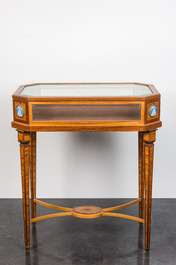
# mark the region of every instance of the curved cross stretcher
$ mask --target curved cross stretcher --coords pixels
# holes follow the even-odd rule
[[[118,217],[133,220],[142,223],[146,222],[145,221],[144,219],[119,213],[115,213],[111,211],[113,211],[128,207],[134,204],[141,202],[141,199],[137,199],[128,203],[117,206],[102,209],[102,208],[95,206],[80,206],[72,208],[67,208],[50,204],[43,202],[39,200],[35,199],[34,202],[44,206],[47,207],[63,211],[65,212],[51,214],[33,218],[30,221],[30,223],[34,223],[41,220],[57,217],[64,216],[69,216],[71,215],[79,218],[83,218],[90,219],[97,218],[103,216],[107,216]]]

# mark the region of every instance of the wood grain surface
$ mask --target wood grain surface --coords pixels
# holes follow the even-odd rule
[[[21,172],[22,186],[23,206],[23,211],[24,227],[25,245],[26,249],[29,249],[30,243],[30,225],[29,227],[30,221],[29,201],[29,167],[30,147],[30,134],[28,133],[24,133],[20,132],[18,134],[18,138],[20,143],[20,147],[21,167]]]
[[[144,147],[143,138],[143,132],[139,132],[138,135],[138,165],[139,171],[138,175],[139,185],[139,198],[142,200],[139,203],[139,217],[142,218],[143,218],[143,212],[144,196],[144,165],[143,161],[144,161],[143,155],[144,155],[143,149],[144,151],[143,145]]]
[[[153,165],[154,147],[154,143],[156,135],[156,131],[151,131],[149,132],[145,132],[144,135],[143,139],[144,143],[144,162],[145,186],[145,248],[148,250],[150,247],[150,234],[151,220],[151,216],[152,196],[152,189],[153,169]]]
[[[30,134],[31,138],[30,147],[30,175],[31,193],[31,208],[32,218],[35,218],[36,216],[36,202],[34,201],[36,197],[36,132],[31,132]]]

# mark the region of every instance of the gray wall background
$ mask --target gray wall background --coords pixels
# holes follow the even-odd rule
[[[20,84],[43,82],[134,82],[153,83],[162,95],[161,108],[161,118],[163,122],[163,127],[157,131],[157,139],[155,148],[153,198],[176,198],[176,181],[175,172],[176,156],[175,152],[176,142],[175,132],[176,126],[175,112],[176,100],[176,19],[175,14],[176,2],[171,0],[164,1],[154,0],[142,1],[132,0],[117,1],[91,0],[87,1],[55,0],[22,1],[0,0],[0,7],[0,127],[0,198],[21,198],[21,189],[19,147],[17,140],[17,134],[10,124],[12,120],[12,104],[11,96]],[[72,133],[38,133],[37,154],[37,197],[76,198],[100,197],[110,198],[137,197],[138,170],[137,165],[137,133],[132,132],[124,133],[118,132],[98,133]]]

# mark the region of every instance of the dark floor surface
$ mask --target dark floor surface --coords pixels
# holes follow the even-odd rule
[[[109,217],[104,217],[93,219],[82,219],[71,216],[62,217],[45,220],[39,222],[33,228],[31,224],[31,247],[29,252],[25,252],[24,243],[22,208],[22,201],[19,199],[0,199],[0,265],[54,265],[59,264],[66,265],[101,265],[127,265],[176,265],[176,199],[154,199],[152,209],[151,246],[149,252],[145,251],[144,244],[144,227],[133,221],[119,218]],[[44,200],[50,203],[67,207],[72,207],[82,205],[96,205],[102,207],[106,207],[113,206],[130,201],[129,199],[51,199]],[[138,216],[138,206],[134,205],[130,207],[119,211],[120,212]],[[58,211],[37,205],[37,216],[49,213],[57,212]]]

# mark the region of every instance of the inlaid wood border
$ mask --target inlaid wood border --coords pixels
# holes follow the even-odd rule
[[[106,101],[94,101],[92,104],[92,101],[89,101],[86,100],[82,101],[76,101],[68,102],[70,101],[58,102],[58,103],[50,101],[48,102],[42,103],[44,102],[29,102],[29,123],[32,127],[32,125],[38,125],[36,126],[43,125],[49,125],[54,124],[52,125],[79,124],[85,124],[92,123],[101,124],[105,123],[114,124],[122,124],[124,125],[128,123],[131,125],[140,125],[144,124],[144,112],[145,106],[144,102],[140,101],[133,101],[133,103],[129,102],[114,101],[110,103]],[[32,106],[36,104],[39,105],[57,105],[55,104],[62,105],[93,105],[130,105],[137,104],[141,105],[141,116],[140,121],[90,121],[64,121],[33,121],[32,110]]]

